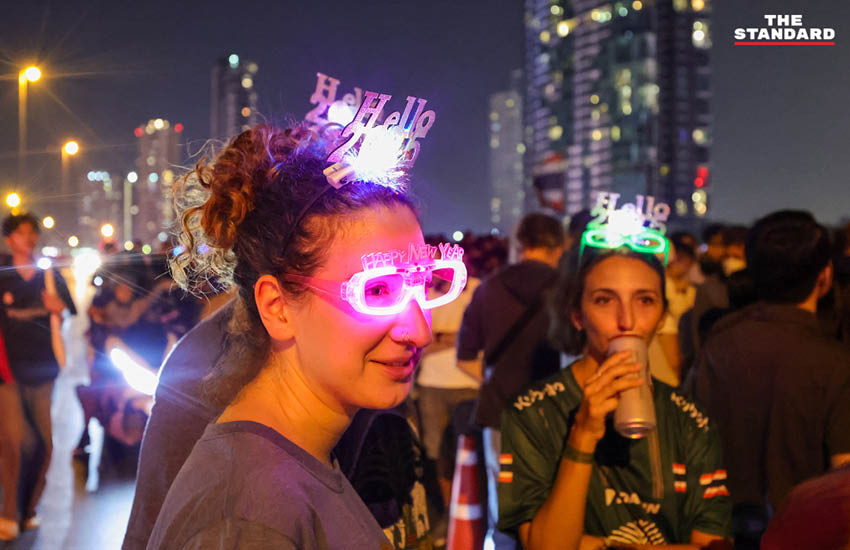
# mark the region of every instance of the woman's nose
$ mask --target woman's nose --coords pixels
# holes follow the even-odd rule
[[[431,343],[432,338],[431,327],[431,316],[429,310],[424,310],[416,299],[411,299],[403,311],[398,315],[396,323],[391,332],[391,338],[402,345],[423,348]]]
[[[631,331],[634,327],[634,314],[633,309],[629,303],[620,304],[618,311],[618,328],[622,331]]]

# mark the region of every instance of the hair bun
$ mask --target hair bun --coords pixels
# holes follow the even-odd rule
[[[256,128],[244,132],[235,138],[231,144],[219,154],[212,168],[200,169],[197,177],[210,192],[210,196],[202,208],[201,225],[210,245],[222,249],[232,248],[236,241],[238,227],[254,207],[255,193],[255,174],[263,172],[268,161],[264,149],[263,128]]]

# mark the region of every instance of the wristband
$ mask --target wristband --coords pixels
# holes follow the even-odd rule
[[[567,443],[564,447],[561,456],[565,459],[582,464],[593,464],[593,453],[584,452],[576,449]]]

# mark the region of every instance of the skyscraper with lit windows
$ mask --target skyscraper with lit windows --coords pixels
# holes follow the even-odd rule
[[[522,97],[521,91],[522,72],[519,70],[512,72],[510,89],[492,94],[489,101],[490,140],[489,178],[491,191],[490,202],[490,220],[492,228],[503,234],[508,234],[523,214],[525,194],[523,187],[523,158],[526,146],[523,142]]]
[[[710,0],[641,0],[614,2],[599,0],[526,0],[525,172],[526,189],[531,187],[536,175],[555,162],[562,166],[566,214],[591,207],[597,190],[619,192],[629,201],[637,194],[650,194],[671,205],[676,215],[692,220],[706,215],[708,208],[710,125]]]
[[[150,120],[144,125],[136,128],[135,133],[138,143],[138,154],[134,171],[127,175],[124,182],[125,189],[124,198],[123,220],[124,240],[140,241],[156,250],[159,244],[167,240],[175,219],[172,197],[172,188],[181,159],[179,139],[184,127],[179,123],[173,125],[167,120],[159,118]]]
[[[258,68],[255,62],[243,60],[235,53],[218,60],[211,72],[211,102],[210,137],[226,141],[257,123],[257,94],[254,86]]]

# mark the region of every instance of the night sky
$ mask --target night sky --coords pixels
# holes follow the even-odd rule
[[[4,2],[0,31],[0,192],[15,186],[17,139],[17,71],[26,61],[39,60],[47,78],[30,87],[29,114],[30,150],[47,152],[30,157],[30,171],[56,178],[59,171],[58,147],[67,137],[78,137],[87,153],[77,161],[80,175],[90,170],[128,171],[137,153],[133,129],[155,117],[183,123],[192,151],[198,151],[209,130],[210,69],[217,58],[233,53],[259,64],[256,86],[262,114],[275,123],[300,118],[307,112],[317,70],[341,79],[342,93],[356,86],[392,94],[391,110],[401,108],[407,94],[425,98],[438,115],[413,172],[415,191],[422,201],[425,231],[488,230],[488,94],[507,87],[509,71],[523,64],[523,2],[516,0],[341,1],[148,2],[96,1]],[[747,222],[775,208],[794,207],[810,209],[824,222],[833,223],[850,214],[850,155],[847,151],[850,122],[850,5],[844,0],[810,2],[781,0],[713,1],[712,57],[715,119],[712,158],[712,218]],[[836,28],[836,47],[733,47],[733,31],[735,27],[764,26],[764,13],[802,13],[804,26]]]

